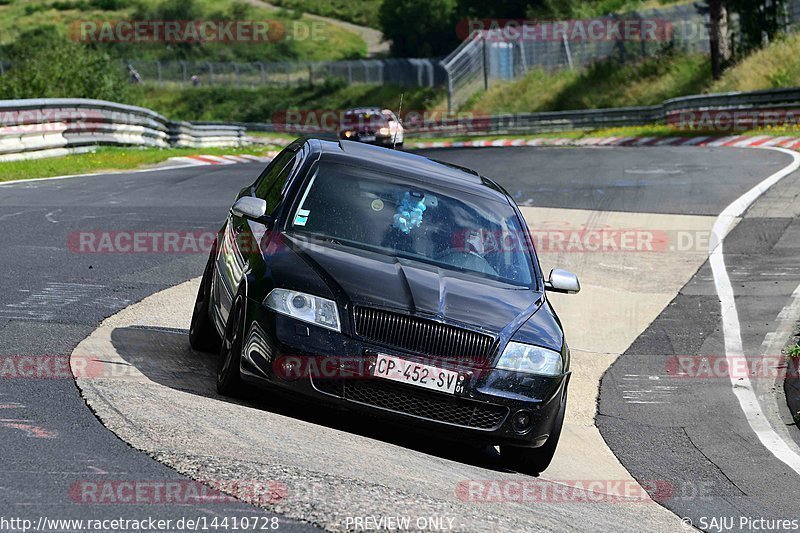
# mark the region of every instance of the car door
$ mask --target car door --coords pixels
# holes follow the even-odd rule
[[[227,220],[221,235],[216,265],[215,301],[218,307],[217,311],[223,323],[227,322],[227,317],[237,290],[247,269],[249,260],[256,254],[260,255],[259,244],[262,236],[268,229],[264,224],[244,218],[229,211]],[[267,213],[271,215],[278,204],[283,184],[296,167],[298,159],[297,152],[300,146],[293,144],[280,153],[267,167],[252,186],[242,192],[239,197],[248,195],[262,198],[267,201]]]

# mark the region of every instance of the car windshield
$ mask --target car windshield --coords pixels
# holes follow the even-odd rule
[[[363,111],[349,112],[345,113],[342,122],[343,126],[352,127],[383,126],[387,122],[387,118],[379,111]]]
[[[365,248],[382,253],[426,262],[444,268],[457,270],[529,288],[534,279],[531,258],[516,212],[508,203],[489,199],[452,189],[437,188],[418,182],[346,165],[321,162],[316,168],[289,223],[291,230],[333,240],[341,244]]]

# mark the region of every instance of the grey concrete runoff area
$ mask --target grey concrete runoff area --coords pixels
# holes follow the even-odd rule
[[[213,232],[219,227],[236,192],[260,171],[260,164],[198,167],[0,185],[0,214],[6,275],[0,278],[0,359],[38,362],[41,368],[84,368],[75,382],[68,369],[45,378],[6,375],[0,393],[1,515],[85,519],[158,517],[164,519],[255,517],[286,529],[360,530],[369,527],[470,531],[680,531],[695,527],[708,530],[712,517],[736,517],[734,529],[753,530],[758,524],[738,519],[795,519],[798,474],[761,441],[727,377],[669,375],[676,357],[724,357],[726,347],[715,266],[709,262],[708,238],[721,212],[761,181],[793,163],[791,155],[763,149],[649,148],[494,148],[424,151],[428,156],[471,167],[497,179],[517,199],[532,231],[640,231],[657,236],[656,247],[623,251],[553,246],[538,249],[544,270],[560,266],[580,274],[584,290],[577,296],[553,296],[574,353],[573,376],[564,434],[553,465],[537,479],[504,469],[495,449],[464,446],[418,434],[410,429],[253,390],[236,402],[216,395],[213,379],[215,357],[190,351],[186,336],[196,285],[206,257],[204,253],[94,253],[75,244],[87,232]],[[770,356],[789,342],[797,321],[800,269],[797,265],[800,174],[792,173],[773,186],[736,220],[723,249],[746,353]],[[96,502],[88,489],[150,482],[192,488],[194,480],[237,496],[184,501]],[[782,384],[773,376],[750,376],[761,413],[790,450],[797,449],[798,428],[789,424]],[[471,482],[526,488],[536,494],[530,499],[479,500],[463,490]]]

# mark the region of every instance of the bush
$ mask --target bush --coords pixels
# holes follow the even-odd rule
[[[125,100],[129,95],[129,86],[119,62],[110,58],[107,54],[68,39],[58,33],[55,27],[45,27],[22,34],[15,43],[6,47],[3,54],[13,65],[0,79],[0,99],[61,97],[94,98],[116,101]]]
[[[334,80],[319,85],[287,88],[283,87],[237,88],[217,86],[190,87],[167,92],[156,88],[148,87],[142,96],[129,102],[154,110],[173,119],[186,120],[205,120],[255,122],[271,122],[275,114],[291,109],[340,110],[355,106],[372,105],[397,109],[401,92],[403,95],[403,110],[417,110],[429,108],[443,97],[441,90],[427,87],[419,88],[358,84],[348,85],[344,80]]]

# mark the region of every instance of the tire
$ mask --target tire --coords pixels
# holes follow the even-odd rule
[[[205,269],[197,295],[194,307],[189,333],[189,343],[194,350],[202,352],[215,353],[219,352],[221,340],[214,324],[210,317],[210,309],[211,289],[214,271],[214,256],[213,251]]]
[[[240,367],[246,323],[246,306],[243,291],[239,291],[231,308],[220,349],[220,355],[217,370],[217,391],[224,396],[237,396],[241,390],[242,386]]]
[[[510,446],[500,446],[500,453],[502,461],[510,468],[521,473],[535,476],[546,470],[550,464],[555,454],[563,425],[566,405],[566,391],[555,421],[552,432],[543,446],[536,448],[525,448]]]

